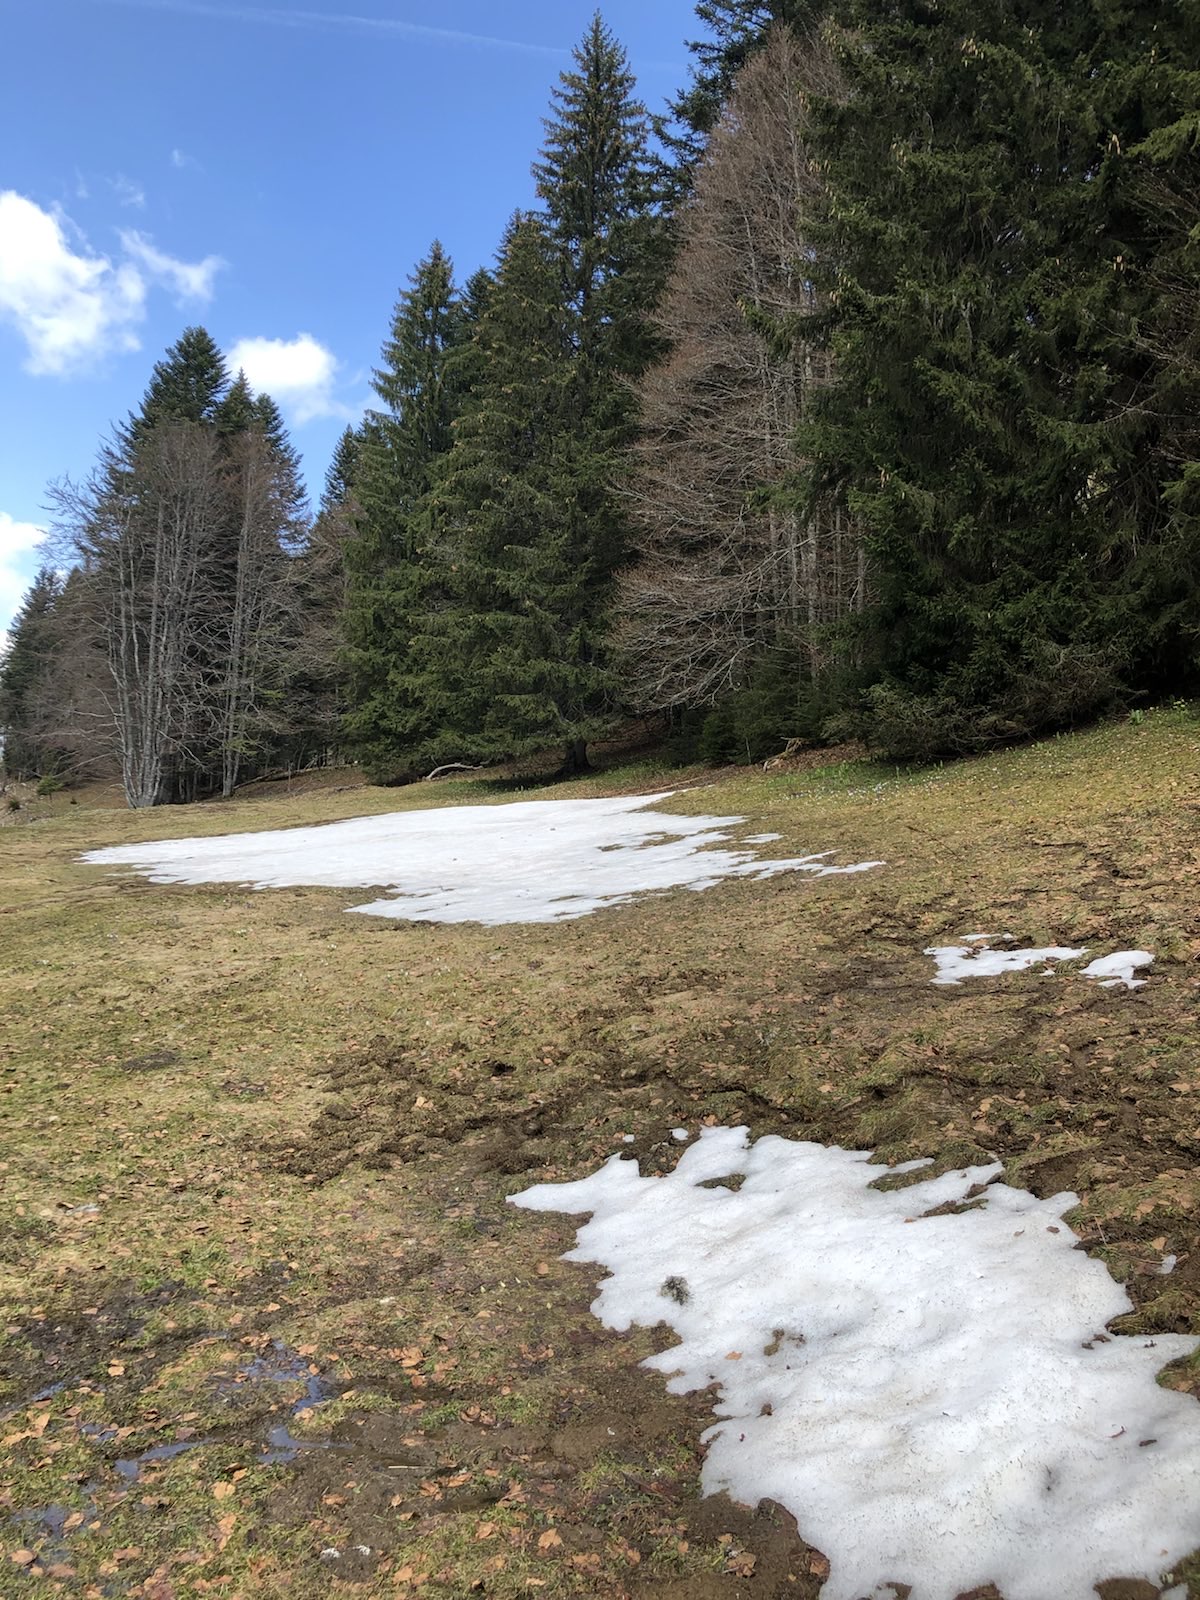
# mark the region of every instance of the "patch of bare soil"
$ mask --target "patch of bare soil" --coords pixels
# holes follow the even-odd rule
[[[430,1403],[420,1399],[399,1414],[350,1414],[335,1426],[325,1445],[301,1456],[291,1479],[273,1494],[272,1518],[320,1533],[330,1570],[343,1580],[412,1564],[401,1560],[419,1539],[453,1543],[457,1536],[492,1550],[497,1576],[505,1570],[504,1551],[528,1541],[537,1550],[548,1587],[568,1574],[588,1593],[636,1600],[653,1595],[721,1596],[723,1600],[816,1595],[823,1561],[798,1538],[792,1518],[772,1505],[752,1511],[721,1496],[696,1500],[696,1408],[663,1399],[660,1386],[641,1372],[617,1369],[606,1372],[603,1398],[578,1388],[561,1404],[561,1420],[533,1426],[504,1423],[479,1404],[464,1405],[463,1420],[431,1428],[422,1421]],[[674,1579],[641,1571],[665,1549],[683,1557],[691,1550],[710,1550],[715,1570]],[[488,1581],[480,1578],[471,1592],[490,1593]]]

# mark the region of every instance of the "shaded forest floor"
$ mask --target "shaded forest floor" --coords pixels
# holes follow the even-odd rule
[[[771,851],[887,861],[862,876],[729,881],[703,894],[679,892],[554,927],[433,926],[342,915],[360,891],[164,887],[77,862],[83,848],[510,797],[482,780],[382,791],[329,780],[252,790],[234,802],[133,815],[87,795],[34,801],[0,833],[0,1005],[0,1316],[0,1594],[315,1600],[328,1594],[749,1600],[816,1596],[826,1567],[783,1512],[697,1497],[708,1396],[673,1397],[637,1365],[656,1333],[608,1334],[589,1315],[596,1272],[557,1259],[573,1240],[571,1220],[514,1210],[504,1196],[535,1181],[583,1175],[618,1149],[660,1172],[678,1158],[670,1128],[707,1119],[956,1165],[998,1154],[1011,1180],[1044,1196],[1071,1187],[1083,1197],[1073,1225],[1127,1287],[1136,1307],[1121,1331],[1200,1331],[1200,723],[1166,713],[919,775],[848,761],[809,770],[679,775],[645,763],[553,788],[554,797],[681,788],[666,809],[743,815],[784,837]],[[977,931],[1012,934],[1019,943],[1153,950],[1149,983],[1135,992],[1097,988],[1066,968],[935,988],[926,948]],[[1116,1581],[1104,1600],[1149,1600],[1155,1589]],[[1200,1362],[1166,1379],[1200,1394]],[[1200,1598],[1200,1564],[1176,1575]]]

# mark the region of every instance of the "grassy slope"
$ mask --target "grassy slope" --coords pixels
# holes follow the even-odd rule
[[[744,814],[784,835],[781,850],[886,858],[887,869],[858,877],[732,882],[702,895],[681,892],[557,927],[435,927],[340,915],[352,893],[161,887],[77,863],[82,848],[147,838],[259,828],[497,795],[470,782],[400,791],[318,788],[142,815],[53,797],[0,830],[0,938],[6,955],[0,1045],[0,1284],[7,1335],[0,1363],[0,1593],[317,1598],[348,1577],[365,1600],[384,1595],[815,1596],[824,1567],[784,1515],[695,1497],[705,1398],[672,1399],[635,1365],[656,1337],[606,1335],[589,1316],[589,1272],[556,1259],[572,1237],[567,1220],[512,1211],[502,1197],[532,1180],[580,1174],[619,1147],[658,1171],[676,1157],[668,1129],[706,1117],[957,1163],[996,1150],[1013,1178],[1040,1193],[1079,1191],[1078,1231],[1130,1287],[1136,1329],[1200,1330],[1200,1074],[1194,1048],[1200,945],[1199,727],[1163,713],[914,778],[864,766],[794,774],[737,773],[671,807]],[[1034,973],[936,990],[923,948],[978,929],[1012,933],[1021,941],[1155,950],[1154,978],[1134,995]],[[668,785],[672,775],[632,769],[553,791],[579,795]],[[261,1445],[282,1425],[306,1445],[289,1461],[265,1462]],[[129,1476],[116,1464],[171,1441],[191,1447]],[[1181,1259],[1168,1279],[1152,1271],[1165,1250]],[[1169,1379],[1200,1389],[1200,1368]]]

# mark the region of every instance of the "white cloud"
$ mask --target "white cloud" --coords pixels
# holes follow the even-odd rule
[[[47,529],[33,523],[17,521],[8,513],[0,512],[0,652],[7,642],[3,627],[13,617],[30,585],[32,575],[27,569],[29,564],[21,559],[33,553],[45,537]]]
[[[177,170],[183,170],[189,168],[197,168],[201,165],[196,159],[180,148],[176,147],[170,151],[170,164]]]
[[[136,330],[144,318],[150,284],[164,284],[181,299],[210,299],[215,274],[222,264],[215,255],[193,265],[163,254],[141,233],[122,232],[123,258],[115,260],[94,252],[61,211],[48,211],[14,190],[0,191],[0,320],[13,326],[29,347],[25,367],[31,374],[65,376],[110,353],[134,351],[141,346]]]
[[[119,174],[108,181],[121,206],[144,209],[146,203],[146,196],[144,188],[138,181],[130,178],[123,174]]]
[[[120,237],[124,249],[151,277],[167,285],[182,299],[194,299],[206,302],[212,298],[215,275],[226,264],[219,256],[209,256],[199,263],[187,263],[172,257],[161,251],[144,235],[135,231],[122,231]]]
[[[0,192],[0,318],[14,324],[30,348],[26,369],[35,374],[61,374],[105,350],[128,351],[139,347],[132,328],[144,315],[145,285],[139,273],[129,263],[116,266],[106,258],[74,250],[60,215],[48,212],[14,191]]]
[[[227,363],[232,373],[242,369],[253,390],[268,393],[301,424],[319,417],[342,417],[356,421],[360,412],[335,399],[333,393],[339,365],[333,353],[310,334],[301,333],[291,340],[256,337],[240,339],[227,354]]]

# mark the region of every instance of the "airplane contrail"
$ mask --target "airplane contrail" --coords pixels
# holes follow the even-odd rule
[[[326,28],[337,27],[387,33],[444,43],[505,50],[558,58],[568,56],[570,51],[559,47],[414,23],[394,18],[304,10],[285,10],[243,5],[222,6],[203,0],[93,0],[93,3],[122,5],[139,9],[205,17],[226,21],[255,23],[296,28]]]

